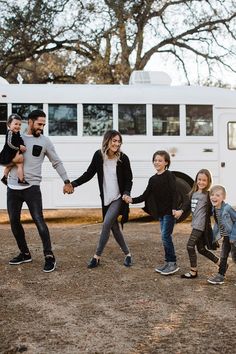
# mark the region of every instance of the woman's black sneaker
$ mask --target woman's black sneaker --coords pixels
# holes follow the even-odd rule
[[[132,257],[130,256],[126,256],[125,261],[124,259],[124,264],[127,268],[128,267],[132,265]]]
[[[94,268],[98,266],[100,262],[100,259],[94,258],[95,257],[91,258],[88,264],[88,268]]]

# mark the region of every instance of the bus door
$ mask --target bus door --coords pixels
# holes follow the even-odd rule
[[[220,184],[224,185],[226,189],[227,193],[226,202],[236,207],[236,171],[235,167],[236,161],[236,110],[234,111],[231,110],[230,113],[224,113],[220,114],[218,119],[219,125],[218,124],[219,134],[219,156],[220,158],[218,162],[219,164],[219,180]]]

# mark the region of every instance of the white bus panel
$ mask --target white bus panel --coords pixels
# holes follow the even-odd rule
[[[105,130],[111,128],[119,130],[123,137],[122,150],[129,156],[134,176],[132,194],[136,196],[142,193],[150,176],[155,173],[152,163],[152,155],[157,150],[167,150],[171,156],[171,163],[170,170],[174,171],[182,184],[181,193],[185,193],[189,188],[199,169],[206,168],[212,172],[213,182],[223,184],[227,190],[227,201],[236,206],[235,180],[236,142],[236,92],[232,90],[216,88],[192,86],[178,86],[151,84],[110,85],[56,85],[0,84],[0,150],[4,143],[7,117],[12,113],[18,113],[25,119],[31,109],[39,108],[44,110],[47,116],[47,123],[44,134],[49,136],[62,160],[71,180],[76,178],[85,171],[95,150],[100,148],[103,134]],[[100,206],[100,200],[96,177],[86,184],[76,189],[74,195],[66,195],[62,193],[63,183],[46,158],[43,167],[43,177],[42,188],[44,208],[91,208]],[[6,209],[6,187],[1,183],[0,190],[0,209]],[[0,166],[1,175],[4,167]]]

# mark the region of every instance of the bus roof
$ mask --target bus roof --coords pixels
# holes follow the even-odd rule
[[[78,103],[101,103],[158,104],[202,104],[213,105],[221,108],[236,108],[236,91],[228,89],[222,88],[198,86],[170,86],[143,84],[121,85],[65,84],[13,84],[5,85],[0,84],[0,103]]]

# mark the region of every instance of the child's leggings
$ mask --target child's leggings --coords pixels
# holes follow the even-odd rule
[[[217,263],[219,259],[218,257],[213,254],[213,253],[206,249],[204,242],[203,235],[203,231],[198,230],[193,228],[187,244],[187,250],[189,255],[190,263],[191,267],[196,268],[197,266],[197,256],[196,252],[195,247],[197,247],[198,252],[212,261],[212,262]]]

